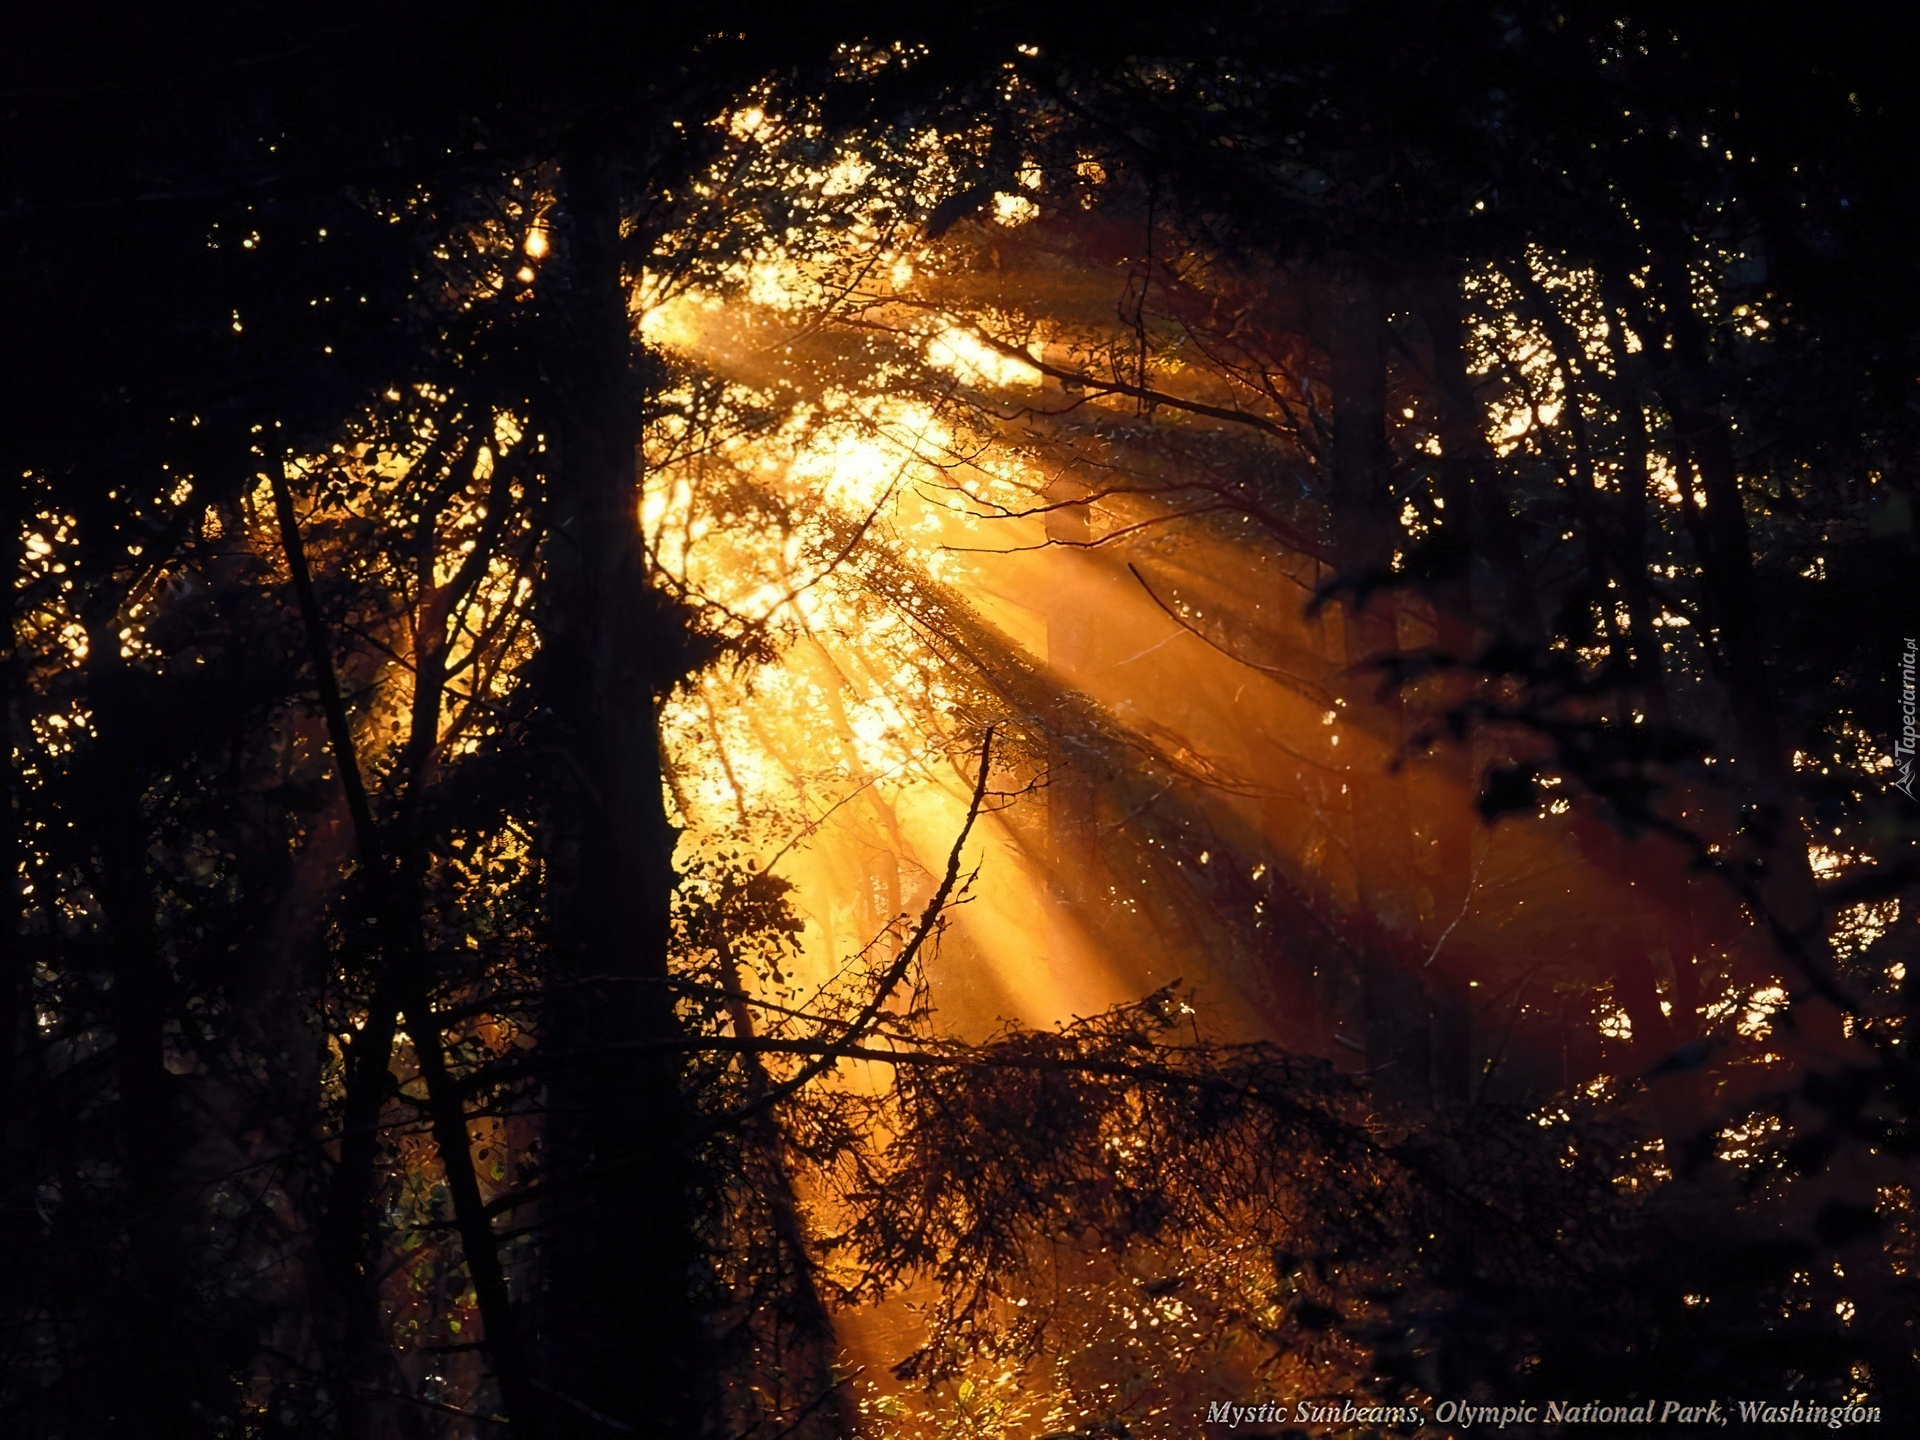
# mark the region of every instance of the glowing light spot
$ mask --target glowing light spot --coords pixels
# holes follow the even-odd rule
[[[929,363],[954,375],[966,383],[1007,386],[1039,384],[1041,373],[1036,366],[989,346],[970,332],[956,328],[947,328],[930,342],[926,353]]]
[[[1766,1034],[1771,1028],[1771,1017],[1787,1007],[1789,1000],[1787,992],[1777,984],[1756,989],[1736,1026],[1739,1032],[1749,1038],[1757,1038]]]
[[[999,193],[994,196],[993,208],[996,221],[1002,225],[1010,228],[1025,224],[1037,216],[1039,207],[1024,196],[1006,193]]]

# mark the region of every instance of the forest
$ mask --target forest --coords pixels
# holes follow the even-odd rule
[[[28,1440],[1124,1440],[1474,1432],[1471,1416],[1588,1407],[1720,1406],[1604,1427],[1667,1436],[1744,1402],[1897,1431],[1920,1416],[1919,800],[1915,796],[1920,345],[1913,25],[1851,11],[1616,0],[1210,0],[1162,13],[1048,3],[814,7],[183,2],[21,10],[0,63],[0,311],[7,319],[7,904],[0,986],[0,1435]]]

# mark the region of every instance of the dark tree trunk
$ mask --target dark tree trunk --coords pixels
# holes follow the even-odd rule
[[[659,691],[678,671],[683,636],[670,610],[649,587],[638,520],[638,411],[628,297],[620,259],[620,173],[611,147],[587,135],[564,160],[565,360],[559,379],[559,462],[552,481],[542,604],[543,684],[566,785],[549,838],[549,907],[557,964],[542,1035],[550,1067],[541,1223],[546,1239],[541,1345],[546,1399],[542,1436],[603,1435],[606,1416],[642,1435],[683,1438],[701,1430],[703,1347],[688,1287],[695,1254],[676,1067],[609,1048],[669,1036],[675,1027],[666,986],[674,834],[665,812],[657,726]]]
[[[1634,658],[1636,686],[1648,720],[1663,725],[1669,718],[1663,646],[1653,624],[1655,606],[1647,553],[1652,449],[1647,427],[1643,355],[1629,353],[1621,337],[1622,324],[1637,307],[1623,295],[1623,286],[1611,275],[1601,278],[1612,314],[1610,327],[1615,375],[1604,391],[1621,418],[1622,441],[1617,559],[1628,610],[1629,632]]]
[[[787,1160],[785,1137],[774,1114],[770,1110],[746,1121],[741,1137],[760,1169],[758,1188],[769,1210],[780,1260],[775,1307],[791,1324],[791,1337],[776,1336],[775,1365],[782,1376],[792,1375],[800,1392],[789,1399],[786,1407],[798,1415],[787,1427],[793,1440],[847,1440],[858,1433],[858,1414],[851,1389],[834,1375],[836,1331],[820,1290],[818,1270]],[[721,982],[732,997],[727,1008],[734,1035],[743,1042],[754,1041],[756,1032],[742,974],[726,939],[724,918],[717,942]],[[759,1101],[772,1086],[761,1057],[749,1050],[740,1056],[751,1100]]]
[[[94,774],[89,821],[100,841],[95,885],[112,984],[109,1013],[114,1037],[115,1124],[127,1235],[119,1310],[97,1332],[108,1349],[95,1358],[99,1391],[128,1435],[162,1437],[177,1433],[187,1422],[186,1404],[194,1378],[184,1362],[178,1319],[185,1293],[180,1246],[184,1217],[176,1209],[172,1174],[180,1140],[174,1102],[174,1078],[166,1067],[165,1026],[170,977],[154,926],[155,900],[149,881],[147,827],[139,804],[147,782],[139,750],[151,716],[139,694],[140,678],[120,656],[120,642],[110,610],[96,613],[89,625],[88,698],[93,710]]]
[[[1443,507],[1435,539],[1436,557],[1431,585],[1437,651],[1458,662],[1474,656],[1485,638],[1473,599],[1473,560],[1486,543],[1488,527],[1476,522],[1476,509],[1498,484],[1491,470],[1492,455],[1465,370],[1458,335],[1457,283],[1450,276],[1417,297],[1429,344],[1432,375],[1442,421],[1442,447],[1435,479]],[[1472,1000],[1468,971],[1454,936],[1470,905],[1473,874],[1475,762],[1471,738],[1434,744],[1425,807],[1432,823],[1431,876],[1432,913],[1423,938],[1423,980],[1433,1011],[1433,1077],[1436,1102],[1462,1103],[1472,1096]],[[1487,556],[1491,567],[1502,576],[1503,601],[1496,611],[1509,617],[1509,629],[1538,623],[1523,565],[1510,577],[1495,557]],[[1443,670],[1428,681],[1434,689],[1424,709],[1435,719],[1463,698],[1460,677]],[[1517,546],[1502,554],[1516,561]]]
[[[1710,368],[1702,328],[1689,303],[1682,262],[1671,255],[1654,269],[1667,305],[1674,358],[1658,379],[1661,397],[1674,423],[1677,441],[1697,475],[1705,501],[1692,528],[1722,660],[1720,674],[1740,752],[1757,805],[1746,834],[1760,855],[1760,898],[1788,937],[1780,961],[1792,987],[1802,993],[1829,983],[1830,943],[1810,863],[1807,834],[1765,657],[1748,523],[1732,439]],[[1818,996],[1796,1013],[1795,1034],[1829,1050],[1843,1038],[1838,1010],[1829,996]],[[1687,465],[1679,466],[1683,492],[1692,489]]]
[[[399,769],[402,782],[398,845],[381,832],[373,815],[289,488],[282,476],[272,484],[276,512],[345,801],[355,832],[360,872],[378,933],[374,954],[376,984],[366,1025],[350,1053],[341,1164],[334,1180],[331,1259],[348,1304],[350,1380],[378,1382],[394,1363],[381,1331],[377,1290],[378,1231],[369,1209],[379,1120],[390,1088],[391,1049],[403,1009],[427,1097],[430,1125],[484,1329],[484,1343],[514,1435],[526,1437],[535,1431],[534,1406],[514,1309],[473,1164],[463,1104],[445,1060],[444,1039],[432,1003],[432,965],[423,931],[427,851],[412,830],[437,746],[446,679],[447,617],[489,558],[506,494],[497,478],[485,534],[449,585],[435,586],[433,539],[440,512],[457,484],[458,466],[421,509],[415,624],[416,643],[410,729]],[[369,1428],[368,1408],[349,1398],[341,1412],[349,1434]],[[469,447],[465,473],[470,482],[475,447]]]
[[[1422,317],[1432,350],[1443,469],[1442,486],[1450,510],[1465,496],[1472,524],[1474,552],[1485,559],[1496,577],[1499,598],[1489,609],[1515,638],[1528,645],[1544,644],[1545,628],[1516,527],[1498,473],[1498,462],[1486,434],[1486,418],[1466,368],[1466,356],[1460,340],[1460,315],[1455,283],[1450,279],[1422,296]]]
[[[1512,266],[1509,272],[1546,331],[1565,387],[1565,412],[1573,460],[1572,489],[1577,512],[1587,574],[1588,604],[1608,647],[1611,669],[1621,685],[1636,671],[1629,635],[1617,623],[1616,610],[1610,591],[1615,565],[1608,560],[1616,548],[1598,491],[1593,441],[1588,423],[1585,395],[1593,372],[1577,334],[1524,262]]]
[[[1402,705],[1381,666],[1398,655],[1397,601],[1391,588],[1366,588],[1391,570],[1398,527],[1393,508],[1386,426],[1386,334],[1384,306],[1370,277],[1348,271],[1334,276],[1329,338],[1333,395],[1333,515],[1341,569],[1361,586],[1343,601],[1349,718],[1378,715],[1385,757],[1355,764],[1347,771],[1358,887],[1360,965],[1366,1023],[1367,1060],[1377,1094],[1390,1105],[1419,1107],[1430,1103],[1430,1030],[1427,1003],[1413,957],[1417,943],[1408,887],[1411,838],[1403,778],[1395,765],[1401,740]]]

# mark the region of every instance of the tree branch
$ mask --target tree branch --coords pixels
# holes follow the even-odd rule
[[[827,1045],[795,1076],[773,1088],[749,1104],[698,1126],[692,1140],[739,1126],[784,1101],[852,1051],[861,1033],[870,1025],[907,972],[937,925],[958,880],[963,849],[983,805],[989,773],[993,728],[989,726],[983,740],[980,763],[966,818],[951,851],[942,881],[927,904],[910,939],[886,973],[871,1000],[847,1027],[844,1037]]]

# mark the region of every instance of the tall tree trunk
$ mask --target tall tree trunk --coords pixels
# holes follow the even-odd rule
[[[342,1334],[330,1344],[339,1370],[336,1403],[342,1431],[349,1440],[380,1435],[372,1393],[397,1388],[397,1363],[386,1338],[378,1291],[381,1249],[373,1192],[382,1116],[394,1088],[390,1065],[399,1022],[399,993],[390,946],[383,856],[378,849],[372,814],[290,490],[283,471],[271,478],[277,521],[330,742],[330,750],[353,833],[358,864],[356,882],[369,897],[378,934],[364,937],[376,982],[362,1026],[347,1044],[338,1159],[328,1186],[321,1245],[322,1259],[343,1305]]]
[[[1466,356],[1461,341],[1457,283],[1450,278],[1428,288],[1421,298],[1421,314],[1432,350],[1442,456],[1443,490],[1450,509],[1464,496],[1470,513],[1475,553],[1485,558],[1497,579],[1499,594],[1492,611],[1515,638],[1531,647],[1545,643],[1545,627],[1512,514],[1498,475],[1497,460],[1487,436],[1486,418],[1466,368]]]
[[[1436,478],[1442,509],[1436,542],[1438,553],[1431,585],[1437,650],[1459,662],[1475,655],[1486,637],[1473,600],[1473,562],[1497,531],[1504,542],[1484,557],[1501,580],[1502,602],[1495,610],[1510,628],[1533,640],[1539,622],[1530,585],[1492,468],[1493,458],[1460,347],[1456,280],[1449,275],[1415,296],[1429,345],[1442,442]],[[1453,938],[1471,903],[1477,777],[1472,738],[1453,743],[1440,742],[1433,757],[1438,783],[1431,786],[1433,913],[1424,940],[1423,979],[1434,1013],[1433,1064],[1435,1101],[1462,1103],[1472,1095],[1472,1000],[1468,968]],[[1437,716],[1463,699],[1457,675],[1441,672],[1430,682],[1438,688],[1427,707]]]
[[[95,776],[90,815],[100,841],[96,885],[112,982],[110,1016],[114,1038],[115,1118],[127,1216],[122,1309],[103,1330],[115,1352],[98,1357],[101,1383],[128,1434],[160,1440],[184,1428],[193,1377],[186,1372],[176,1320],[186,1294],[180,1247],[185,1218],[176,1207],[173,1167],[180,1139],[174,1100],[175,1081],[165,1062],[165,1024],[170,977],[153,924],[156,901],[150,888],[146,822],[139,803],[148,782],[138,752],[144,717],[138,679],[120,655],[120,641],[111,611],[96,614],[89,625],[88,698],[93,714]]]
[[[1441,649],[1458,656],[1473,653],[1468,618],[1488,629],[1503,630],[1524,645],[1538,649],[1546,643],[1547,629],[1500,474],[1500,463],[1489,440],[1487,418],[1467,369],[1457,276],[1447,275],[1423,284],[1415,299],[1430,346],[1440,445],[1439,488],[1445,503],[1444,528],[1457,528],[1450,551],[1465,543],[1469,554],[1443,571],[1436,592]],[[1443,933],[1469,906],[1475,820],[1468,803],[1479,784],[1474,754],[1464,745],[1446,763],[1460,791],[1461,813],[1444,812],[1438,817],[1439,883],[1435,902]],[[1471,1006],[1465,971],[1442,943],[1427,980],[1436,1008],[1436,1082],[1441,1096],[1459,1095],[1461,1066],[1471,1066]],[[1483,562],[1493,578],[1495,594],[1476,606],[1471,595],[1473,561]]]
[[[1393,508],[1386,426],[1386,338],[1384,305],[1370,277],[1348,270],[1335,275],[1329,336],[1333,393],[1333,517],[1341,568],[1363,586],[1343,601],[1348,715],[1355,722],[1377,713],[1386,761],[1355,763],[1348,771],[1359,909],[1361,965],[1368,1065],[1378,1095],[1392,1105],[1420,1107],[1431,1101],[1428,1005],[1412,957],[1416,945],[1407,889],[1411,840],[1403,778],[1395,765],[1401,740],[1402,705],[1381,667],[1398,654],[1397,601],[1392,589],[1364,589],[1391,569],[1398,528]]]
[[[492,560],[510,498],[510,479],[517,467],[505,456],[496,459],[480,537],[450,581],[436,586],[439,517],[451,496],[472,484],[481,441],[476,435],[421,513],[416,544],[414,680],[408,736],[399,767],[404,787],[396,825],[400,857],[395,930],[404,935],[407,948],[402,959],[400,997],[427,1097],[429,1120],[484,1329],[484,1342],[515,1437],[525,1440],[535,1433],[537,1411],[519,1323],[472,1157],[470,1132],[458,1083],[449,1070],[441,1024],[433,1009],[432,964],[423,927],[426,910],[425,882],[431,856],[418,822],[440,751],[440,726],[447,686],[447,661],[454,642],[448,624]]]
[[[1680,443],[1696,474],[1705,500],[1694,533],[1722,658],[1721,677],[1740,752],[1757,805],[1747,832],[1761,859],[1760,898],[1786,934],[1782,962],[1790,985],[1805,994],[1808,981],[1816,992],[1830,988],[1831,947],[1810,863],[1809,842],[1766,664],[1755,586],[1751,540],[1732,439],[1709,363],[1704,330],[1692,309],[1683,258],[1670,249],[1655,264],[1655,278],[1665,300],[1674,358],[1656,381]],[[1795,1034],[1830,1052],[1843,1038],[1836,995],[1815,993],[1795,1013]],[[1693,480],[1682,465],[1679,483],[1689,491]]]
[[[439,716],[446,688],[447,617],[487,564],[505,498],[504,469],[497,474],[483,544],[477,544],[450,584],[434,586],[434,532],[440,510],[454,487],[453,477],[421,511],[412,721],[399,768],[402,790],[399,844],[390,845],[374,818],[284,470],[271,480],[278,522],[345,800],[355,834],[361,878],[377,923],[376,984],[368,1019],[348,1058],[349,1079],[341,1162],[335,1176],[332,1260],[348,1299],[352,1377],[378,1380],[394,1365],[380,1326],[376,1281],[379,1244],[369,1208],[379,1120],[391,1087],[391,1051],[403,1009],[426,1094],[430,1126],[484,1328],[484,1342],[514,1434],[523,1440],[535,1432],[535,1410],[517,1320],[473,1164],[463,1102],[445,1061],[443,1036],[432,1006],[431,963],[423,931],[426,849],[410,831],[439,739]],[[350,1434],[370,1428],[368,1408],[348,1399],[342,1414]]]
[[[659,689],[677,673],[682,635],[667,605],[649,588],[638,518],[638,412],[627,289],[621,267],[620,176],[614,148],[597,134],[582,134],[564,158],[565,364],[560,383],[559,464],[553,477],[541,611],[544,690],[571,785],[549,844],[549,907],[558,969],[545,1011],[543,1042],[551,1063],[541,1223],[546,1235],[541,1347],[546,1397],[542,1436],[603,1436],[607,1417],[642,1435],[680,1438],[700,1433],[703,1397],[701,1333],[688,1288],[695,1255],[677,1067],[669,1059],[637,1058],[610,1047],[671,1036],[675,1023],[666,986],[674,833],[665,813],[657,727]]]
[[[1629,632],[1634,656],[1636,685],[1646,717],[1655,724],[1665,724],[1669,718],[1663,646],[1653,624],[1655,609],[1647,552],[1652,449],[1647,426],[1644,354],[1629,353],[1621,328],[1636,307],[1623,292],[1626,288],[1613,274],[1602,275],[1602,285],[1611,313],[1609,329],[1614,375],[1603,393],[1618,412],[1622,429],[1619,521],[1617,559],[1628,610]]]
[[[1508,271],[1546,332],[1564,387],[1567,430],[1572,446],[1572,490],[1579,519],[1591,606],[1599,629],[1607,641],[1611,668],[1623,687],[1636,668],[1628,634],[1618,624],[1611,589],[1614,565],[1608,560],[1616,548],[1598,490],[1593,442],[1588,424],[1586,393],[1594,374],[1578,335],[1554,303],[1551,296],[1523,259]]]
[[[802,1391],[787,1403],[798,1416],[786,1426],[794,1440],[847,1440],[858,1433],[858,1415],[851,1389],[833,1374],[837,1334],[820,1290],[818,1271],[785,1152],[785,1137],[772,1110],[752,1117],[743,1127],[740,1140],[763,1169],[758,1187],[771,1215],[776,1245],[787,1264],[780,1268],[781,1293],[775,1308],[792,1321],[793,1337],[782,1345],[776,1336],[775,1367],[782,1376],[795,1371]],[[716,939],[721,983],[729,993],[728,1014],[735,1037],[746,1044],[755,1040],[756,1030],[741,971],[728,942],[724,906]],[[749,1050],[739,1056],[751,1101],[760,1101],[772,1086],[761,1056]]]

